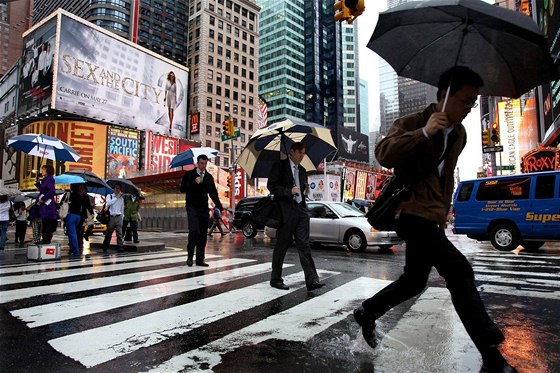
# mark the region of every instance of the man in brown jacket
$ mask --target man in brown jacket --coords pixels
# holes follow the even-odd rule
[[[475,105],[479,89],[483,84],[482,79],[470,69],[458,66],[442,74],[438,86],[438,102],[427,107],[423,112],[403,117],[395,121],[386,137],[377,144],[375,154],[378,161],[387,168],[393,168],[396,176],[411,183],[413,192],[401,202],[397,212],[397,232],[406,242],[404,273],[395,281],[364,302],[354,313],[355,320],[360,324],[364,338],[370,346],[376,347],[375,321],[392,308],[421,293],[425,287],[432,267],[444,278],[455,308],[467,332],[483,356],[483,370],[494,372],[516,372],[503,358],[497,347],[504,339],[504,335],[489,317],[474,283],[474,273],[469,262],[447,238],[444,229],[453,191],[454,171],[458,158],[466,143],[466,132],[461,122]],[[451,83],[449,95],[443,112],[447,89]]]

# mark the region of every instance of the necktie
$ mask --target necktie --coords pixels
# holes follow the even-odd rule
[[[295,186],[296,186],[300,189],[300,193],[299,194],[294,196],[294,200],[298,203],[300,203],[302,200],[302,193],[300,185],[299,174],[299,170],[297,165],[295,165],[294,168],[294,178]]]

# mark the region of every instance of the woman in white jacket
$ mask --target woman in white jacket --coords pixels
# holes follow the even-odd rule
[[[5,246],[10,216],[9,212],[11,207],[11,204],[9,200],[7,195],[1,195],[0,198],[0,250],[4,250]]]

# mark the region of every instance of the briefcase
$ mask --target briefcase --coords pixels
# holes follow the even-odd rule
[[[61,245],[58,243],[52,243],[50,244],[36,244],[27,246],[27,259],[36,261],[55,260],[61,258]]]

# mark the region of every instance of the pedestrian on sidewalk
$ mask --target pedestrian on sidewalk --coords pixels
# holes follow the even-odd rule
[[[7,230],[9,225],[10,215],[10,209],[13,207],[7,195],[0,195],[0,250],[4,250],[7,238]]]
[[[36,203],[39,207],[39,215],[41,219],[41,233],[42,237],[41,244],[50,244],[52,240],[53,235],[57,228],[58,222],[58,211],[54,200],[56,189],[55,190],[54,171],[54,167],[50,164],[46,164],[41,167],[42,178],[38,188],[39,190],[39,194],[36,199]]]
[[[445,280],[455,309],[467,332],[482,355],[484,369],[491,372],[511,372],[515,371],[504,359],[497,347],[504,339],[504,335],[489,317],[475,285],[473,269],[468,261],[446,236],[444,229],[453,191],[455,167],[459,156],[466,144],[466,130],[461,123],[475,105],[483,81],[475,72],[466,67],[457,66],[443,73],[438,83],[437,103],[430,105],[422,112],[397,119],[390,128],[388,134],[375,147],[375,157],[385,168],[393,168],[396,177],[411,184],[411,194],[404,198],[397,210],[396,216],[397,222],[396,231],[406,242],[404,273],[395,281],[364,302],[354,313],[354,318],[361,327],[364,339],[373,348],[377,344],[375,332],[376,320],[392,308],[421,293],[425,289],[432,266]]]
[[[222,236],[225,235],[225,234],[221,225],[221,213],[219,208],[214,204],[213,207],[213,214],[212,219],[213,217],[213,222],[209,231],[208,235],[210,236],[214,233],[213,232],[216,227],[218,228]]]
[[[80,247],[80,241],[83,241],[83,237],[80,233],[80,227],[83,227],[83,224],[89,213],[93,213],[93,209],[90,202],[85,184],[71,184],[71,191],[69,195],[69,201],[68,212],[65,221],[67,229],[70,252],[70,256],[81,256]]]
[[[185,194],[185,203],[187,212],[189,235],[188,233],[187,254],[187,265],[192,266],[196,246],[196,265],[205,267],[209,266],[205,261],[205,249],[207,241],[207,231],[209,222],[208,201],[208,195],[221,212],[224,210],[220,201],[213,177],[206,170],[208,159],[206,155],[202,154],[197,157],[197,165],[194,169],[185,172],[181,182],[180,191]]]
[[[114,186],[114,193],[107,196],[106,200],[106,204],[109,209],[110,217],[105,233],[104,240],[102,246],[103,252],[107,253],[113,233],[114,232],[116,233],[118,252],[124,252],[123,243],[123,232],[122,227],[123,223],[124,203],[123,195],[121,192],[122,185],[117,182]]]
[[[139,243],[138,230],[138,226],[140,203],[140,199],[138,195],[125,194],[123,198],[124,198],[124,206],[123,229],[124,241],[130,241],[132,237],[133,243]]]
[[[28,215],[25,204],[24,202],[17,202],[13,204],[14,213],[16,217],[15,242],[21,247],[24,245],[27,228],[27,221]]]

